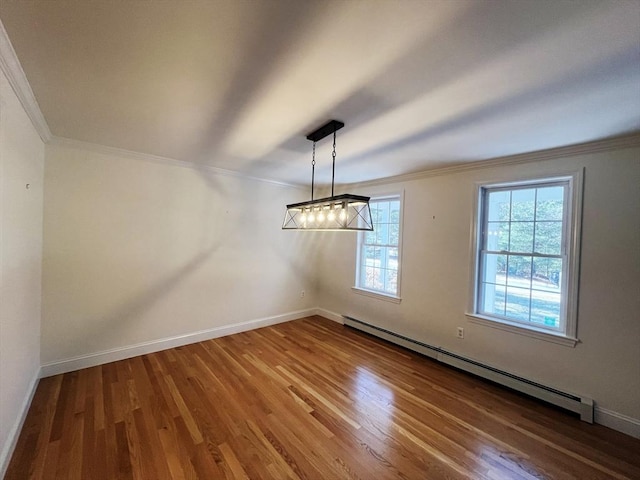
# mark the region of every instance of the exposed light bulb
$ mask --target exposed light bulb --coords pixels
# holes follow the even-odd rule
[[[329,211],[328,216],[328,220],[331,222],[335,220],[335,213],[333,209]]]
[[[319,222],[324,222],[325,218],[325,216],[323,212],[321,210],[318,215],[318,217],[317,217]]]
[[[342,210],[340,213],[340,220],[344,220],[343,221],[347,218],[347,214],[345,210]]]
[[[310,222],[312,223],[315,222],[315,216],[313,212],[311,212],[308,216],[309,223]]]

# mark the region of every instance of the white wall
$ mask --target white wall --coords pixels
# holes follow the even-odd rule
[[[44,231],[42,342],[43,365],[174,337],[308,309],[317,305],[313,265],[303,260],[313,252],[311,237],[280,230],[286,204],[300,199],[306,193],[298,189],[167,163],[129,158],[124,155],[94,151],[77,146],[51,143],[46,148]]]
[[[42,202],[44,145],[2,71],[0,71],[0,288],[0,476],[2,476],[13,447],[38,377],[40,365],[41,266],[42,254]]]
[[[618,414],[640,421],[640,148],[630,148],[608,152],[585,154],[568,158],[516,165],[469,170],[400,183],[355,188],[353,193],[372,194],[405,190],[401,304],[396,304],[360,295],[350,290],[354,283],[356,240],[355,233],[346,242],[340,234],[326,234],[324,256],[319,273],[320,305],[330,311],[350,316],[486,363],[547,385],[594,398],[601,412]],[[470,233],[475,182],[571,171],[584,167],[585,171],[578,335],[581,342],[574,348],[555,344],[468,322],[465,313],[469,302],[470,266]],[[465,338],[461,340],[455,337],[457,325],[465,328]]]

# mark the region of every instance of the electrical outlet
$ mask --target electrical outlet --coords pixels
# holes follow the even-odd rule
[[[306,293],[303,289],[300,293],[300,298],[304,298]]]
[[[457,327],[457,338],[463,339],[464,337],[464,328],[462,327]]]

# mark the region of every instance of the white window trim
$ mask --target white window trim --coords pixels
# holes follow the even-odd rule
[[[394,295],[367,289],[361,287],[353,286],[352,289],[354,293],[365,296],[395,303],[400,303],[402,299],[401,297]]]
[[[399,199],[400,203],[399,233],[398,244],[398,262],[397,285],[397,291],[396,295],[391,294],[375,290],[368,289],[358,285],[358,280],[360,276],[361,237],[367,232],[358,232],[356,239],[356,257],[355,284],[352,288],[353,293],[394,303],[400,303],[402,299],[401,296],[401,277],[403,248],[404,212],[404,188],[402,191],[380,194],[371,195],[371,200]]]
[[[477,324],[567,346],[574,347],[579,341],[577,334],[578,289],[579,277],[583,187],[584,169],[551,175],[533,176],[493,182],[487,181],[475,183],[473,203],[473,214],[471,219],[470,270],[472,277],[469,288],[469,302],[466,314],[470,321]],[[567,272],[567,290],[565,328],[565,332],[555,332],[506,320],[501,318],[491,317],[477,313],[477,292],[479,285],[479,249],[482,240],[479,229],[482,211],[481,197],[483,188],[489,188],[525,185],[554,181],[569,181],[569,190],[567,212],[571,217],[568,223],[569,231],[568,245],[571,253],[568,257]]]

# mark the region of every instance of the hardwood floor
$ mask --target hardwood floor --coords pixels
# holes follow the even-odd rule
[[[52,377],[41,380],[5,479],[232,479],[380,479],[499,478],[518,479],[545,478],[607,479],[640,478],[640,441],[601,426],[586,424],[573,416],[320,317],[313,317]]]

